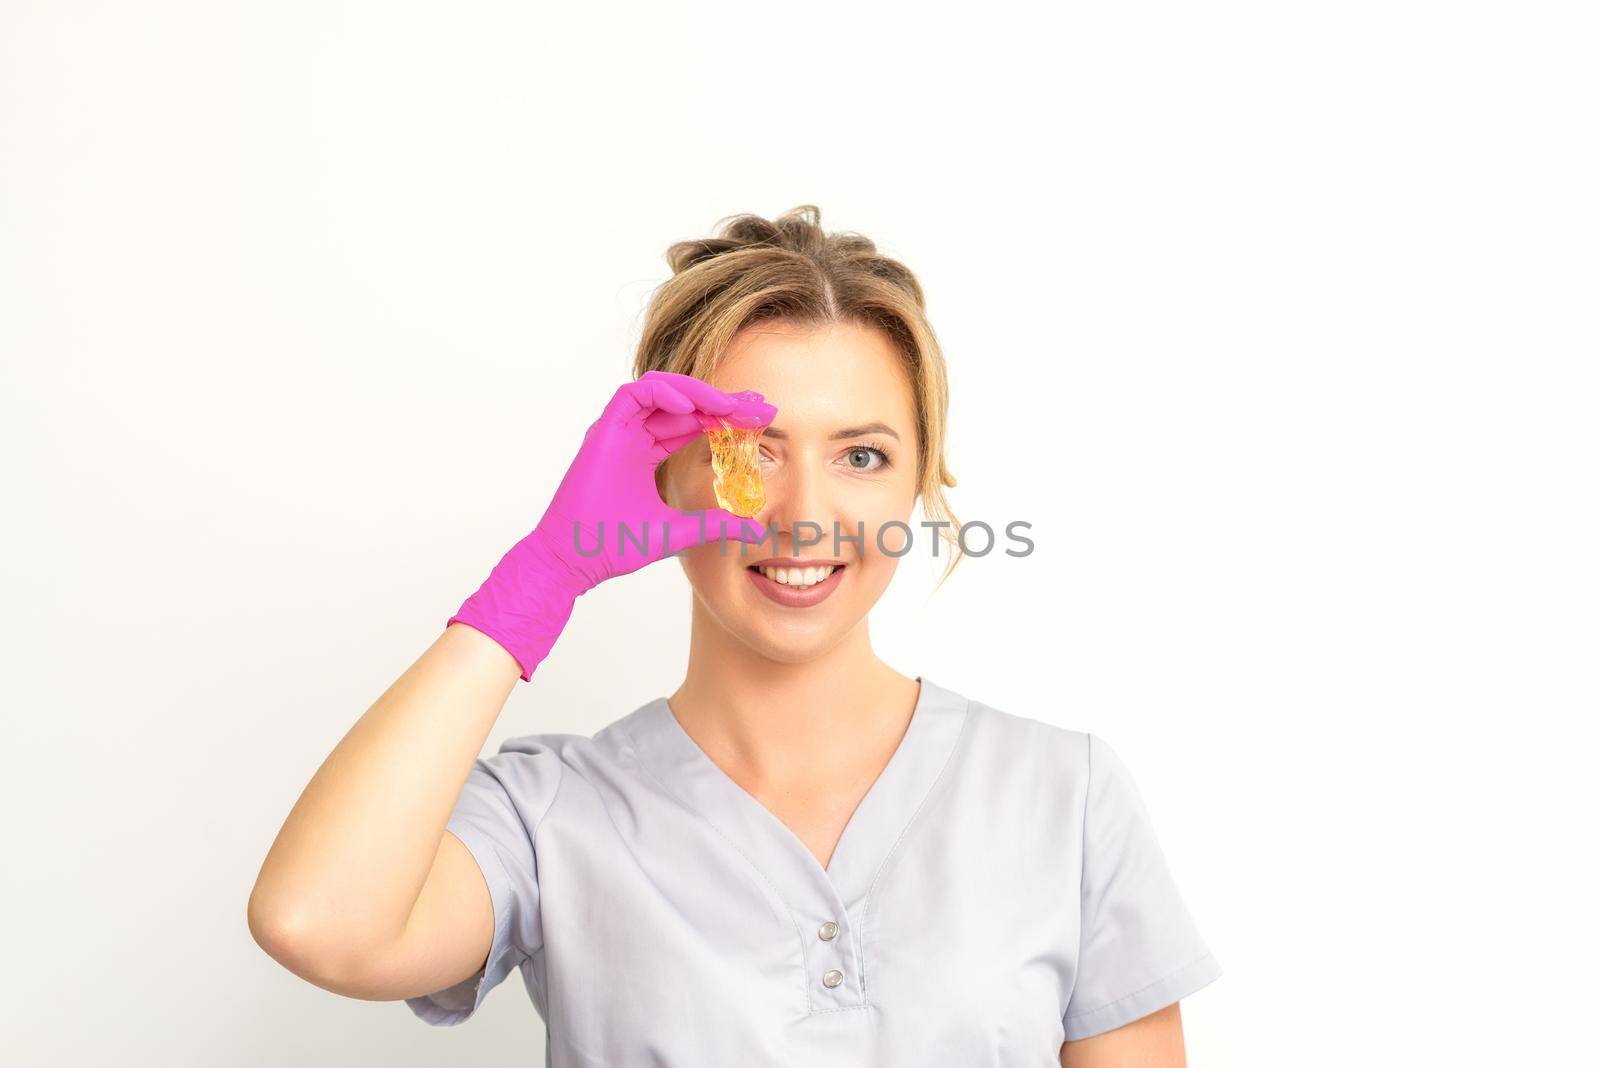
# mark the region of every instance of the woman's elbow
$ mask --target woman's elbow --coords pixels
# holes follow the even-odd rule
[[[313,984],[336,993],[348,994],[362,986],[362,975],[373,956],[369,948],[352,946],[347,938],[339,937],[329,926],[314,919],[308,910],[268,899],[258,893],[252,893],[247,908],[247,924],[252,937],[259,947],[287,970]]]

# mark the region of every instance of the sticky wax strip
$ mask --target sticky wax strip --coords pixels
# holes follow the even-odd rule
[[[714,477],[713,488],[719,506],[737,515],[754,518],[766,503],[760,469],[759,439],[765,428],[748,429],[737,426],[719,417],[700,412],[698,417],[710,444]]]

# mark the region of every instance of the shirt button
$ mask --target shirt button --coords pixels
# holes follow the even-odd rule
[[[822,980],[825,987],[834,988],[840,985],[843,980],[842,972],[836,969],[832,969],[824,973]]]
[[[834,939],[838,932],[838,924],[832,921],[829,921],[822,924],[819,930],[819,937],[825,941],[830,941]]]

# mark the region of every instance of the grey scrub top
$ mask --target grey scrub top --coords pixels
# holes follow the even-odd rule
[[[453,987],[405,1001],[420,1019],[437,1026],[460,1024],[515,969],[547,1027],[546,1065],[556,1068],[586,1066],[949,1065],[1058,1068],[1061,1042],[1107,1031],[1171,1004],[1221,975],[1175,885],[1130,772],[1101,738],[991,708],[921,677],[914,713],[899,746],[852,816],[825,870],[798,837],[716,765],[681,727],[664,698],[656,698],[590,736],[539,733],[506,740],[495,755],[476,760],[447,824],[477,859],[492,896],[495,934],[484,970]]]

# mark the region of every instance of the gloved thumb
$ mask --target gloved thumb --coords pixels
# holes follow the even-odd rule
[[[672,552],[719,540],[735,541],[759,545],[768,538],[770,532],[766,526],[758,520],[739,516],[723,508],[709,508],[702,511],[677,512],[666,522]]]

